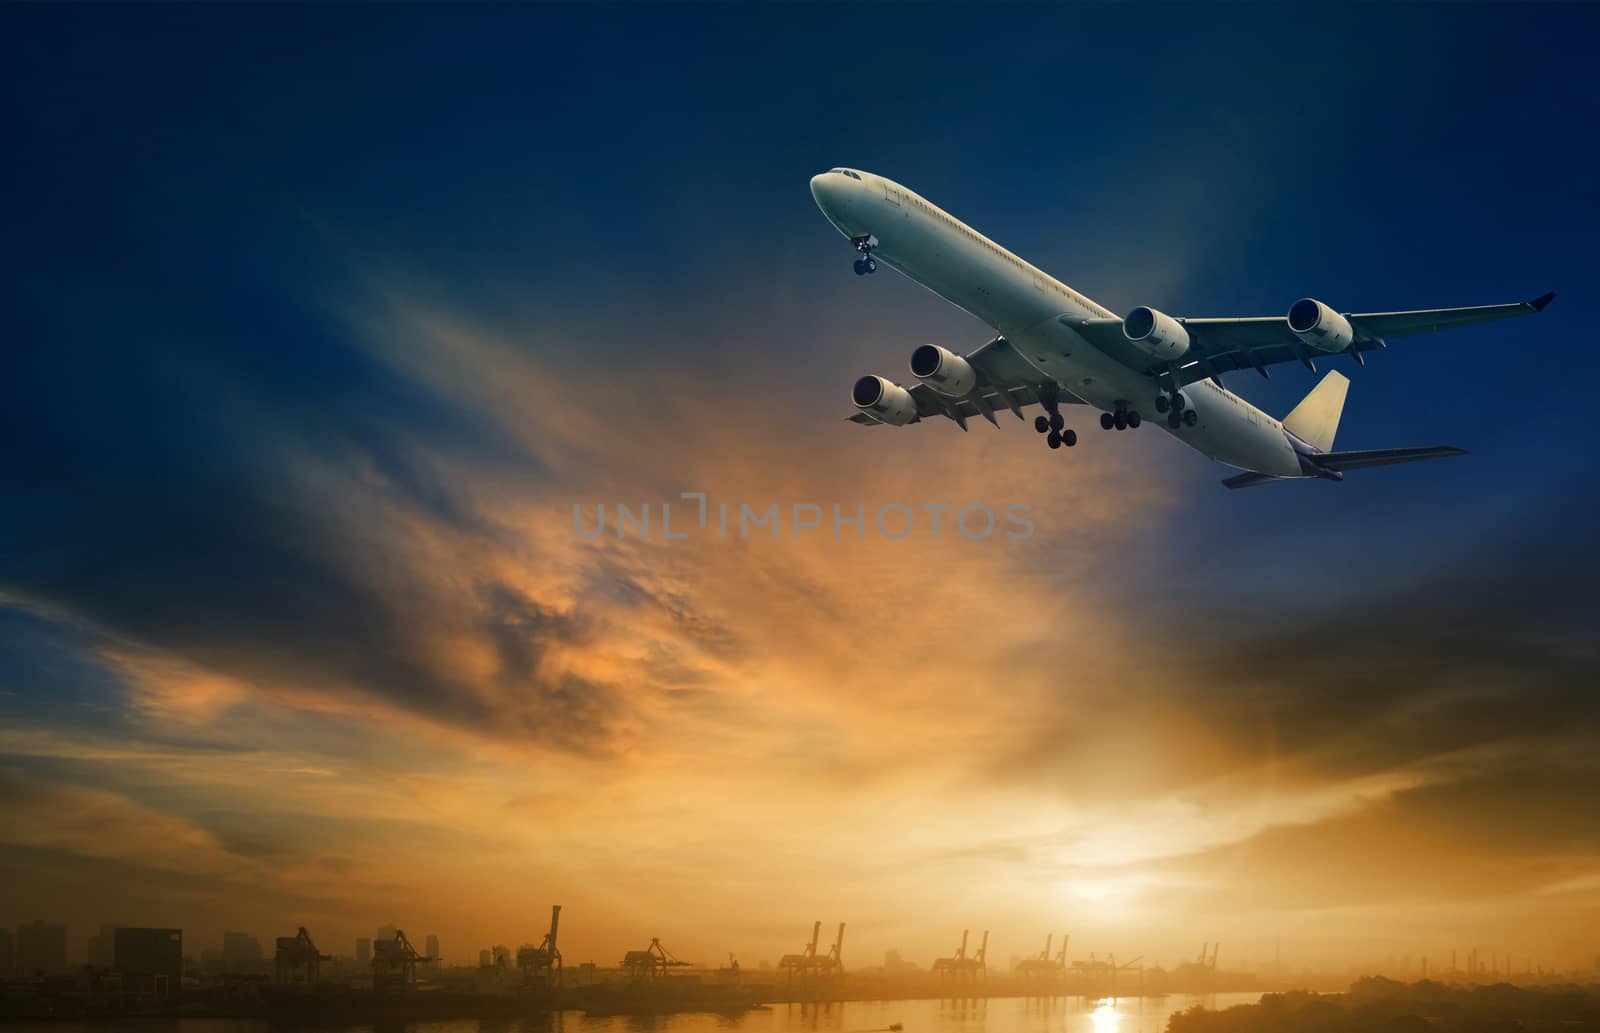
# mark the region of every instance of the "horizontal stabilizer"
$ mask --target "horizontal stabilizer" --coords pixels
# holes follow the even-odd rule
[[[1328,469],[1340,472],[1421,460],[1466,454],[1465,450],[1449,446],[1431,446],[1427,447],[1399,448],[1325,453],[1313,458],[1316,463]]]
[[[1465,454],[1465,450],[1450,446],[1420,447],[1322,453],[1314,457],[1314,462],[1328,470],[1341,474],[1346,471]],[[1221,482],[1231,490],[1280,481],[1297,480],[1306,478],[1280,477],[1252,472],[1246,472],[1226,478]]]
[[[1270,475],[1251,472],[1247,472],[1226,478],[1221,482],[1230,489],[1236,489],[1258,485],[1285,479]]]

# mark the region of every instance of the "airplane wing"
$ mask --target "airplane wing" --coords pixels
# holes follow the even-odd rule
[[[1315,359],[1340,354],[1351,355],[1359,364],[1363,352],[1386,347],[1388,339],[1541,312],[1555,296],[1552,292],[1527,302],[1471,307],[1371,313],[1344,313],[1355,332],[1355,341],[1342,353],[1322,352],[1307,346],[1289,330],[1286,317],[1199,318],[1177,319],[1190,334],[1190,348],[1179,361],[1177,374],[1181,385],[1235,370],[1253,369],[1268,377],[1266,366],[1296,361],[1315,371]],[[1166,372],[1166,366],[1134,346],[1123,333],[1121,320],[1062,316],[1061,322],[1077,331],[1093,345],[1129,367],[1151,374]]]
[[[978,384],[972,395],[959,399],[945,397],[919,381],[907,388],[918,406],[916,422],[928,417],[943,416],[952,419],[965,429],[968,418],[982,417],[994,422],[994,413],[1010,410],[1022,419],[1021,408],[1040,403],[1040,388],[1050,381],[1019,354],[1005,337],[998,337],[964,356],[978,376]],[[879,421],[867,413],[858,411],[846,419],[865,425],[879,425]],[[1058,401],[1062,404],[1081,404],[1081,399],[1057,388]]]

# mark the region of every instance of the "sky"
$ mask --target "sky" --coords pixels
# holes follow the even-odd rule
[[[1332,965],[1471,949],[1586,967],[1600,954],[1600,833],[1592,415],[1600,365],[1587,323],[1595,279],[1593,8],[1472,5],[1293,13],[1260,7],[135,7],[11,5],[0,11],[5,215],[0,548],[0,921],[65,920],[75,953],[98,922],[181,926],[193,951],[238,927],[266,939],[304,926],[337,953],[384,923],[440,936],[447,956],[536,940],[559,902],[566,958],[608,964],[657,935],[681,957],[751,963],[799,949],[813,919],[849,922],[846,963],[896,948],[923,964],[985,927],[999,959],[1071,930],[1073,947],[1174,962],[1219,939],[1227,962]],[[1182,316],[1277,314],[1308,293],[1348,312],[1491,303],[1561,293],[1542,316],[1403,341],[1354,368],[1340,447],[1456,444],[1467,457],[1233,493],[1217,484],[1228,472],[1156,432],[1083,435],[1078,448],[1050,453],[1023,424],[865,429],[846,422],[849,383],[866,371],[901,379],[917,344],[977,348],[992,331],[895,273],[853,277],[849,247],[813,206],[808,178],[839,164],[893,177],[1116,312],[1145,303]],[[1027,537],[791,531],[793,506],[1027,507]],[[684,493],[785,514],[780,535],[582,536],[601,505],[695,513]],[[1279,416],[1311,387],[1302,369],[1228,385]]]

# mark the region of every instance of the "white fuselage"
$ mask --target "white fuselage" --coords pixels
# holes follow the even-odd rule
[[[872,237],[872,255],[997,330],[1043,375],[1083,401],[1102,410],[1132,409],[1208,457],[1244,470],[1284,477],[1302,476],[1302,465],[1280,422],[1211,380],[1200,380],[1183,388],[1185,398],[1198,417],[1197,425],[1173,429],[1155,416],[1153,402],[1162,389],[1156,378],[1130,368],[1095,348],[1071,327],[1075,320],[1119,318],[1112,312],[1006,250],[910,190],[881,177],[855,169],[825,173],[812,179],[812,191],[819,207],[840,232],[851,238]]]

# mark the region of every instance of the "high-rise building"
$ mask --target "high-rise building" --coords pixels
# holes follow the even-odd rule
[[[264,959],[263,950],[258,940],[247,933],[236,931],[225,931],[223,935],[221,961],[230,966],[250,966],[260,964]]]
[[[114,930],[114,967],[122,978],[124,989],[141,997],[152,997],[165,1001],[175,1000],[181,988],[183,966],[182,931],[177,929],[124,927]]]
[[[101,924],[98,933],[89,937],[87,948],[87,960],[89,965],[101,969],[111,969],[114,965],[114,943],[117,926],[113,924]]]
[[[376,932],[374,939],[377,941],[390,941],[394,940],[397,934],[397,927],[393,925],[385,925],[379,927]]]
[[[439,938],[436,934],[427,934],[425,955],[431,958],[436,966],[441,961]]]
[[[39,973],[58,973],[66,970],[66,925],[35,921],[16,927],[15,945],[16,969],[20,975],[33,975]]]
[[[372,939],[363,937],[356,940],[355,945],[355,956],[357,964],[363,966],[370,965],[372,958]]]
[[[16,963],[14,937],[11,930],[7,928],[0,928],[0,979],[12,977],[16,972]]]

